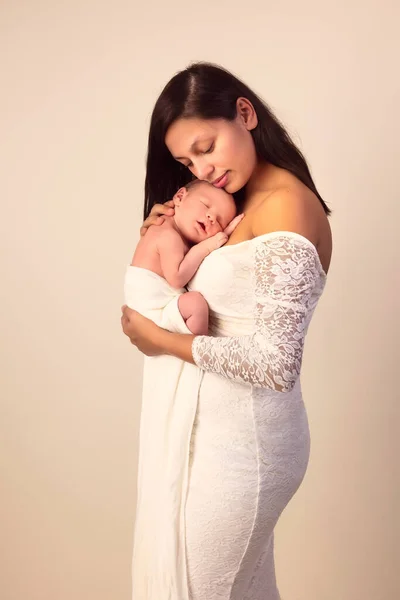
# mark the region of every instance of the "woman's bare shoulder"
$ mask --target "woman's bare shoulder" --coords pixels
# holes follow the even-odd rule
[[[332,238],[330,224],[321,203],[312,191],[296,188],[282,187],[267,196],[258,206],[252,215],[251,224],[253,237],[276,231],[288,231],[297,233],[308,239],[317,249],[325,270],[328,271],[332,250]]]

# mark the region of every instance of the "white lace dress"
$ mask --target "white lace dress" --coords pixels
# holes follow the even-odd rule
[[[274,527],[279,517],[303,479],[308,464],[310,444],[308,422],[299,379],[305,335],[318,300],[323,290],[326,278],[315,247],[304,237],[291,232],[275,232],[214,251],[202,264],[190,286],[204,295],[210,307],[210,336],[197,336],[193,343],[193,354],[196,363],[204,373],[200,385],[196,415],[191,438],[185,512],[185,538],[179,541],[186,546],[187,580],[190,600],[279,600],[274,567]]]

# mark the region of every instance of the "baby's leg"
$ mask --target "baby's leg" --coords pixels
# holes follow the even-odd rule
[[[178,302],[178,308],[187,326],[192,333],[198,335],[208,335],[208,323],[209,311],[207,302],[199,292],[188,292],[180,295]]]

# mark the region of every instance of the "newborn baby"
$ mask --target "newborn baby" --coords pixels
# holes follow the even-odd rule
[[[162,225],[150,227],[138,244],[128,271],[125,286],[125,299],[127,304],[142,313],[157,310],[159,315],[147,315],[160,325],[171,331],[179,331],[179,325],[176,321],[176,308],[190,332],[197,335],[204,335],[208,333],[208,304],[199,292],[187,292],[184,288],[193,276],[206,256],[226,243],[229,236],[240,221],[243,215],[235,218],[236,208],[232,195],[204,181],[196,180],[177,191],[173,198],[175,209],[174,217],[166,217]],[[165,282],[161,286],[161,277]]]

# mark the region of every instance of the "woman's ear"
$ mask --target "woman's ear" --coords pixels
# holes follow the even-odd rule
[[[187,191],[185,187],[181,187],[175,194],[173,197],[173,201],[176,208],[177,207],[181,206],[183,199],[187,193]]]
[[[239,97],[236,102],[237,113],[237,117],[249,132],[250,131],[256,128],[258,124],[258,119],[257,114],[251,102],[247,99],[243,97]]]

